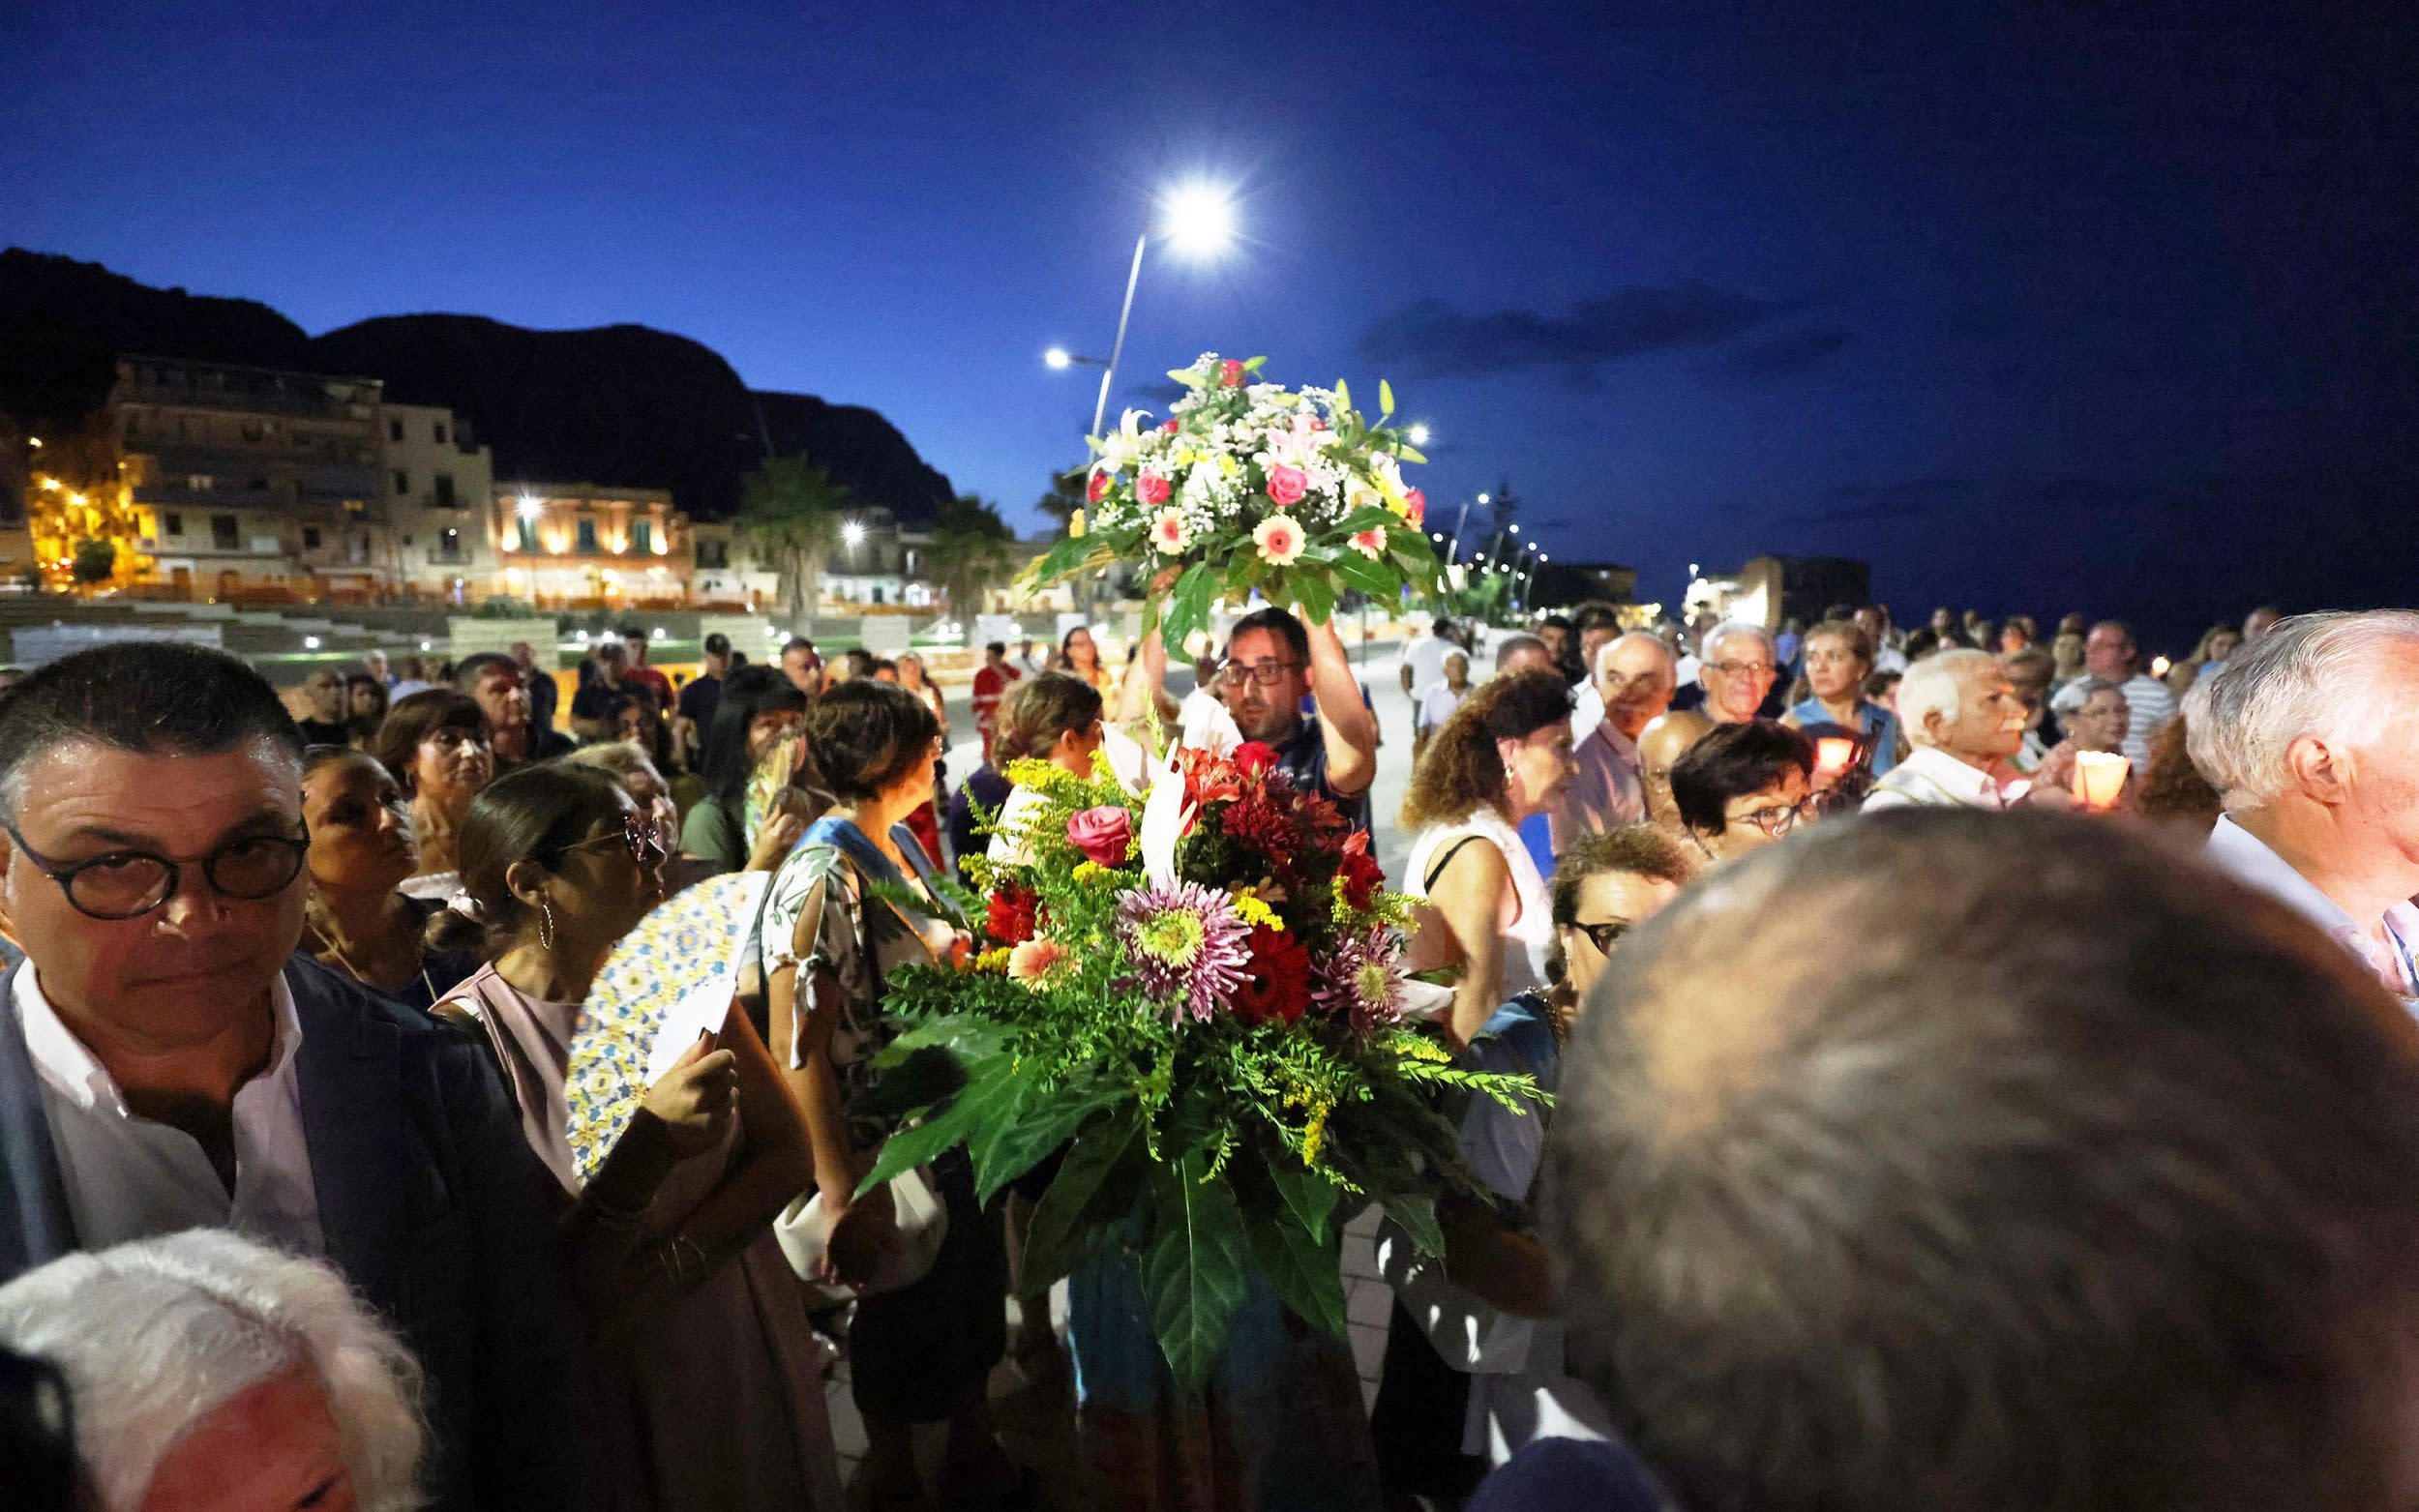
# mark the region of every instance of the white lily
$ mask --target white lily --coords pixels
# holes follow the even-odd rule
[[[1186,801],[1185,783],[1169,758],[1163,757],[1152,762],[1151,784],[1145,800],[1141,824],[1140,848],[1148,878],[1156,886],[1169,886],[1178,880],[1176,849],[1194,812]]]

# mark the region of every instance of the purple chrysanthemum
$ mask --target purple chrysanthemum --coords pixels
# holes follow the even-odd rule
[[[1210,1020],[1223,996],[1241,983],[1248,957],[1247,930],[1222,892],[1197,884],[1178,881],[1164,886],[1149,886],[1127,895],[1120,904],[1118,929],[1135,967],[1133,979],[1150,998],[1173,1006],[1179,1016],[1188,1013],[1196,1021]]]
[[[1313,998],[1325,1011],[1363,1030],[1393,1023],[1401,1018],[1404,981],[1390,933],[1381,928],[1339,937],[1323,966]]]

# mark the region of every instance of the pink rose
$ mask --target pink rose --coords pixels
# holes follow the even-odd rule
[[[1101,806],[1076,813],[1067,822],[1067,838],[1088,859],[1103,867],[1119,867],[1126,860],[1132,837],[1132,824],[1130,813],[1120,806]]]
[[[1170,418],[1161,429],[1167,433],[1172,434],[1179,433],[1180,421],[1176,418]]]
[[[1269,468],[1268,472],[1266,490],[1269,498],[1280,506],[1290,506],[1298,502],[1304,496],[1307,487],[1306,474],[1299,468],[1280,463]]]
[[[1010,978],[1030,987],[1037,986],[1050,971],[1068,958],[1068,952],[1064,946],[1054,940],[1044,937],[1037,937],[1018,944],[1010,952],[1007,964],[1007,973]]]
[[[1274,747],[1263,742],[1247,741],[1239,745],[1229,759],[1238,772],[1246,777],[1257,777],[1275,767],[1278,760],[1278,754]]]
[[[1241,386],[1245,377],[1245,367],[1240,361],[1231,359],[1221,362],[1221,385],[1229,388]]]
[[[1423,522],[1425,506],[1424,494],[1419,489],[1414,488],[1406,490],[1404,518],[1409,524],[1417,528]]]
[[[1154,507],[1166,502],[1171,492],[1171,487],[1167,479],[1151,469],[1144,469],[1138,476],[1136,490],[1140,502],[1146,506]]]

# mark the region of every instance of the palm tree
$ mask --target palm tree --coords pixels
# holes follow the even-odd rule
[[[832,481],[827,470],[801,456],[768,457],[761,470],[744,478],[742,499],[734,523],[761,557],[771,559],[779,578],[777,593],[784,613],[798,634],[813,637],[822,562],[839,541],[847,511],[855,497],[849,489]]]
[[[1052,487],[1037,500],[1037,508],[1055,520],[1062,532],[1068,527],[1075,512],[1087,506],[1087,474],[1080,470],[1073,473],[1053,474]],[[1096,601],[1103,595],[1107,575],[1105,570],[1081,577],[1069,587],[1077,608],[1089,619],[1092,617]]]
[[[968,637],[973,636],[973,622],[987,589],[1014,570],[1014,536],[995,505],[974,494],[962,494],[941,507],[935,517],[928,555],[930,573],[946,590],[954,616],[963,623]]]

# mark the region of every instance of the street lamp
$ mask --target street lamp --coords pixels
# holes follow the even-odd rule
[[[1414,447],[1424,448],[1428,443],[1432,433],[1430,428],[1424,423],[1415,423],[1407,428],[1406,435]]]
[[[853,519],[844,522],[841,533],[844,543],[852,549],[863,543],[867,535],[866,527],[860,522]]]
[[[1158,203],[1160,223],[1155,229],[1149,224],[1137,238],[1112,351],[1104,367],[1090,435],[1097,437],[1103,432],[1106,407],[1125,336],[1146,248],[1155,233],[1181,256],[1202,261],[1224,250],[1236,233],[1231,191],[1197,181],[1161,194]]]
[[[1055,371],[1063,371],[1072,365],[1074,358],[1064,347],[1053,346],[1046,351],[1044,358],[1046,365]]]

